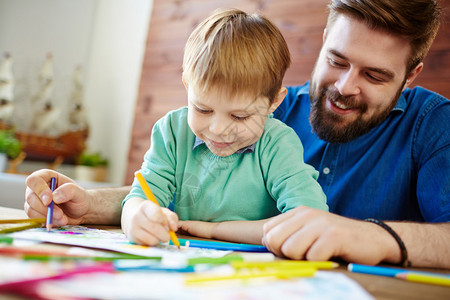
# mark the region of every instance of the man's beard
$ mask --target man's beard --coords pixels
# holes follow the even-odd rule
[[[314,91],[315,84],[311,83],[309,92],[311,105],[311,111],[309,119],[312,126],[313,130],[320,139],[332,143],[345,143],[357,138],[365,134],[385,120],[395,106],[402,92],[402,88],[399,89],[396,94],[391,100],[389,106],[373,115],[369,120],[363,120],[363,115],[368,108],[366,103],[357,102],[353,96],[341,96],[339,92],[330,90],[324,87],[318,92]],[[343,126],[341,124],[345,122],[345,118],[332,112],[328,111],[325,107],[325,103],[327,99],[334,101],[338,101],[348,107],[359,110],[360,114],[354,121]]]

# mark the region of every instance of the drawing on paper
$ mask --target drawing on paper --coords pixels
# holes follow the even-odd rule
[[[130,242],[123,233],[114,232],[82,226],[74,225],[69,225],[53,229],[48,233],[45,228],[35,228],[9,234],[16,239],[22,239],[61,244],[101,249],[110,250],[125,253],[151,257],[165,257],[169,256],[173,258],[208,257],[221,257],[231,252],[225,251],[209,249],[181,247],[179,250],[175,245],[162,244],[152,247],[137,245]]]

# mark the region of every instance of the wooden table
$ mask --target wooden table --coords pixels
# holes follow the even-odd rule
[[[370,275],[349,272],[346,265],[341,265],[335,272],[343,273],[356,281],[372,295],[377,299],[385,300],[396,299],[420,300],[439,299],[450,299],[450,288],[448,287],[438,286],[426,284],[409,282],[394,278]],[[0,219],[26,218],[27,217],[24,211],[22,210],[0,207]],[[446,270],[417,268],[409,268],[413,270],[424,271],[440,272],[448,274],[450,271]],[[101,229],[109,229],[117,231],[120,228],[114,227],[106,226]],[[3,298],[0,296],[1,299],[21,299],[19,298]]]

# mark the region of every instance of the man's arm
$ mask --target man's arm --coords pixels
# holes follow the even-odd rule
[[[401,238],[405,245],[408,252],[408,256],[410,261],[414,267],[429,267],[450,269],[450,223],[421,223],[399,222],[386,222]]]
[[[129,186],[125,186],[123,187],[90,189],[86,190],[89,200],[90,208],[83,218],[83,224],[91,224],[114,225],[120,225],[122,209],[121,202],[130,191],[131,187]]]
[[[30,218],[46,218],[47,208],[53,199],[55,203],[53,217],[55,226],[83,224],[119,225],[121,213],[121,202],[130,190],[130,187],[108,188],[91,189],[87,190],[83,188],[70,178],[52,170],[43,169],[35,172],[28,176],[26,182],[27,186],[24,207],[25,211]],[[53,193],[51,191],[49,187],[49,182],[52,177],[56,177],[57,187]]]
[[[264,225],[264,231],[263,244],[271,251],[278,255],[294,259],[323,260],[328,260],[333,257],[338,257],[350,262],[374,265],[381,262],[400,263],[402,259],[400,247],[394,237],[383,228],[373,223],[351,219],[334,214],[302,206],[274,218]],[[409,260],[414,267],[450,268],[450,223],[440,223],[436,224],[426,223],[386,222],[402,239],[407,248]]]

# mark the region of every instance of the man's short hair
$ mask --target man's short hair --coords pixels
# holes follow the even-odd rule
[[[339,15],[342,14],[363,21],[370,29],[385,31],[395,35],[400,36],[408,41],[411,47],[411,52],[407,62],[406,70],[408,74],[422,61],[428,52],[438,31],[440,23],[440,14],[441,10],[435,0],[331,0],[328,6],[329,12],[327,27],[332,26]]]

